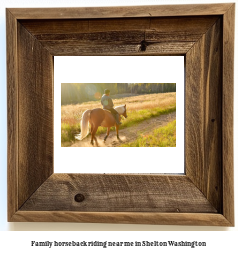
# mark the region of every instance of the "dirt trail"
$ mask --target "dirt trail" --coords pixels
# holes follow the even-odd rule
[[[168,123],[176,119],[176,112],[172,112],[172,113],[164,115],[162,115],[158,117],[151,118],[131,127],[128,127],[124,129],[119,130],[119,134],[120,140],[117,140],[116,135],[116,131],[110,131],[110,134],[105,143],[103,140],[106,134],[101,134],[96,136],[98,142],[98,146],[101,147],[117,147],[126,142],[131,142],[135,140],[140,134],[147,134],[152,133],[154,129],[164,126]],[[81,141],[77,141],[70,147],[93,147],[90,143],[90,134],[88,137]]]

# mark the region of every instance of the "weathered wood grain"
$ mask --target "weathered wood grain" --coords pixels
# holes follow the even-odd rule
[[[216,22],[219,17],[219,16],[215,15],[213,16],[197,16],[175,17],[165,17],[167,18],[161,17],[153,18],[152,16],[150,19],[150,29],[151,29],[155,32],[180,34],[186,34],[189,36],[197,35],[200,34],[200,38],[202,34],[206,33],[209,28]]]
[[[68,20],[64,21],[60,20],[47,20],[21,21],[21,23],[51,54],[56,56],[65,55],[145,55],[154,55],[158,54],[165,55],[177,55],[185,54],[202,35],[215,23],[218,18],[217,16],[209,16],[205,18],[199,17],[191,18],[191,17],[169,18],[147,18],[123,19],[81,20]],[[140,51],[141,42],[145,40],[147,43],[146,53]]]
[[[13,217],[12,221],[21,222],[68,222],[91,223],[112,223],[135,224],[171,225],[212,226],[224,226],[229,227],[231,225],[224,216],[220,214],[204,213],[171,213],[139,212],[141,213],[135,212],[85,212],[63,211],[18,211]]]
[[[189,213],[193,212],[208,213],[215,213],[217,212],[205,197],[191,181],[185,176],[144,175],[122,175],[88,174],[54,174],[43,183],[39,188],[25,203],[20,210],[35,211],[64,211],[113,212],[125,211],[148,212],[174,212]],[[84,202],[76,202],[74,198],[76,194],[82,194],[85,198]]]
[[[158,43],[163,42],[196,42],[202,37],[201,33],[191,34],[170,32],[172,33],[164,32],[159,32],[152,30],[144,30],[140,31],[134,30],[132,31],[128,30],[126,31],[113,31],[103,32],[85,33],[61,34],[47,34],[35,35],[36,39],[43,43],[47,46],[47,42],[54,42],[54,41],[63,43],[72,41],[76,43],[77,41],[80,48],[83,43],[94,44],[99,44],[108,43],[109,45],[113,43],[122,44],[126,42],[134,44],[139,44],[143,40],[150,42]]]
[[[119,55],[179,55],[184,55],[190,50],[194,43],[192,42],[168,42],[154,43],[146,47],[146,51],[140,51],[141,43],[136,42],[132,43],[127,43],[121,44],[117,42],[113,43],[109,43],[101,44],[102,43],[94,44],[87,44],[89,43],[80,44],[79,42],[71,41],[63,41],[65,42],[57,41],[49,41],[45,42],[42,42],[42,44],[52,55],[59,56],[92,56],[101,55],[106,56],[114,55],[112,56]]]
[[[18,178],[18,203],[19,208],[53,172],[53,58],[46,49],[42,48],[41,44],[18,23],[18,84],[19,88],[18,99],[18,113],[19,117],[18,138]]]
[[[219,16],[215,15],[216,16],[196,17],[171,17],[167,18],[161,17],[139,18],[123,18],[99,19],[78,19],[56,20],[21,20],[20,22],[33,36],[40,35],[44,36],[47,35],[62,35],[60,36],[73,34],[89,33],[117,31],[136,31],[153,30],[154,32],[158,32],[172,34],[172,33],[179,34],[187,34],[187,36],[190,36],[198,34],[204,34],[217,20]]]
[[[222,210],[222,124],[222,105],[221,101],[222,95],[222,23],[219,19],[194,46],[186,55],[186,117],[185,121],[186,131],[186,143],[185,147],[186,153],[186,174],[204,194],[211,203],[220,213]]]
[[[234,96],[234,34],[235,12],[235,4],[233,4],[231,8],[227,11],[223,17],[223,73],[222,108],[222,113],[223,117],[222,122],[222,137],[223,155],[222,159],[223,167],[223,213],[226,218],[234,225],[234,167],[233,154],[234,150],[233,145],[233,130]]]
[[[40,35],[64,35],[86,33],[104,32],[113,31],[125,31],[132,30],[138,31],[142,30],[149,29],[150,25],[150,18],[124,18],[122,19],[118,18],[116,19],[95,19],[97,20],[91,19],[81,19],[51,20],[21,20],[20,22],[33,36]]]
[[[99,7],[67,8],[11,8],[9,9],[16,18],[20,20],[21,19],[77,19],[108,18],[119,18],[138,17],[165,16],[169,17],[176,16],[188,16],[211,15],[221,15],[225,13],[233,5],[229,3],[224,3],[222,4],[202,4],[180,5],[162,5],[158,6],[154,5],[148,6],[131,6],[123,7],[125,6],[111,7]]]
[[[18,72],[17,39],[17,21],[13,15],[7,10],[6,15],[7,49],[7,122],[8,130],[7,128],[8,140],[7,160],[8,170],[8,220],[10,220],[13,215],[18,209],[18,145]]]

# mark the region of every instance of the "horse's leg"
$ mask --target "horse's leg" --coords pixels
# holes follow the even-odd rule
[[[93,133],[94,129],[94,125],[95,124],[91,123],[91,144],[94,145],[93,139],[94,137]]]
[[[95,136],[96,132],[97,132],[98,126],[96,126],[94,125],[93,127],[91,139],[91,143],[93,146],[93,138],[98,146],[97,140]]]
[[[109,135],[110,131],[110,127],[107,128],[107,133],[105,137],[104,138],[104,143]]]
[[[97,147],[99,146],[98,143],[97,139],[94,135],[94,139]]]
[[[119,125],[116,124],[116,127],[117,139],[120,140],[119,135]]]
[[[94,140],[95,140],[97,146],[98,146],[98,142],[95,134],[97,133],[95,132],[94,136]],[[97,126],[96,130],[97,132],[97,128],[98,128]]]

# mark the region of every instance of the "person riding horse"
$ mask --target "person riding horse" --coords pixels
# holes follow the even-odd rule
[[[116,121],[117,126],[118,125],[122,124],[119,120],[119,115],[117,111],[113,108],[114,106],[112,99],[109,97],[110,93],[110,90],[106,89],[105,89],[104,93],[101,99],[101,103],[103,107],[103,109],[105,109],[110,111],[114,117]]]

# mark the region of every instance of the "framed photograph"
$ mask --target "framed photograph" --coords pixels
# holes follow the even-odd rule
[[[54,161],[55,173],[66,173],[65,168],[67,168],[67,173],[158,173],[184,173],[184,56],[93,56],[65,57],[59,56],[54,59],[54,152]],[[104,96],[105,89],[110,89],[109,98],[114,105],[114,109],[124,109],[120,113],[121,125],[116,125],[116,120],[110,112],[103,113],[101,100]],[[167,167],[154,167],[158,162],[163,165]],[[94,125],[95,132],[94,139],[91,134]],[[75,79],[82,83],[74,83]],[[91,119],[95,111],[95,118]],[[91,69],[95,70],[92,76]],[[162,82],[156,83],[158,79]],[[80,75],[77,73],[80,68]],[[171,76],[171,69],[174,70]],[[106,110],[111,108],[106,106]]]
[[[6,8],[7,38],[8,133],[8,220],[12,222],[71,222],[130,223],[172,225],[185,225],[234,226],[233,142],[233,86],[234,64],[234,26],[235,8],[232,4],[172,5],[126,7],[68,8]],[[162,134],[156,135],[149,120],[161,116],[158,110],[162,110],[160,102],[166,98],[161,96],[173,97],[174,106],[167,105],[163,116],[176,111],[176,124],[167,147],[157,144]],[[70,129],[72,138],[62,143],[62,135],[67,133],[62,124],[67,124],[63,109],[70,116],[71,109],[64,107],[63,102],[68,100],[70,105],[83,109],[72,117],[80,122],[86,110],[90,117],[89,125],[88,147],[68,147],[82,141],[83,121],[75,131]],[[109,134],[102,130],[103,137],[98,134],[105,124],[100,121],[95,132],[93,118],[99,115],[91,113],[95,108],[115,122],[115,133],[110,128],[110,134],[116,140],[111,140]],[[149,123],[149,130],[146,134],[136,131],[133,140],[124,134],[131,131],[136,121],[142,123],[142,115]],[[161,84],[176,84],[176,90],[161,94]],[[105,96],[114,110],[103,108]],[[55,75],[60,60],[64,64],[60,72],[62,76]],[[160,118],[161,126],[157,126],[158,131],[170,121]],[[182,63],[178,69],[172,65],[179,58]],[[146,100],[154,102],[152,107],[143,106]],[[163,76],[166,65],[169,69],[166,80]],[[77,89],[81,92],[67,97],[66,93],[72,93]],[[66,61],[67,56],[70,62],[76,61],[72,68]],[[78,103],[73,102],[75,97],[83,100]],[[136,100],[140,106],[133,111]],[[119,113],[116,109],[117,105],[123,107]],[[113,143],[115,147],[101,147]],[[157,143],[149,143],[153,137]],[[165,151],[171,151],[166,158]],[[154,113],[148,117],[153,107]],[[87,103],[88,109],[81,105]],[[176,78],[176,71],[181,78]],[[88,92],[86,97],[83,88]]]

